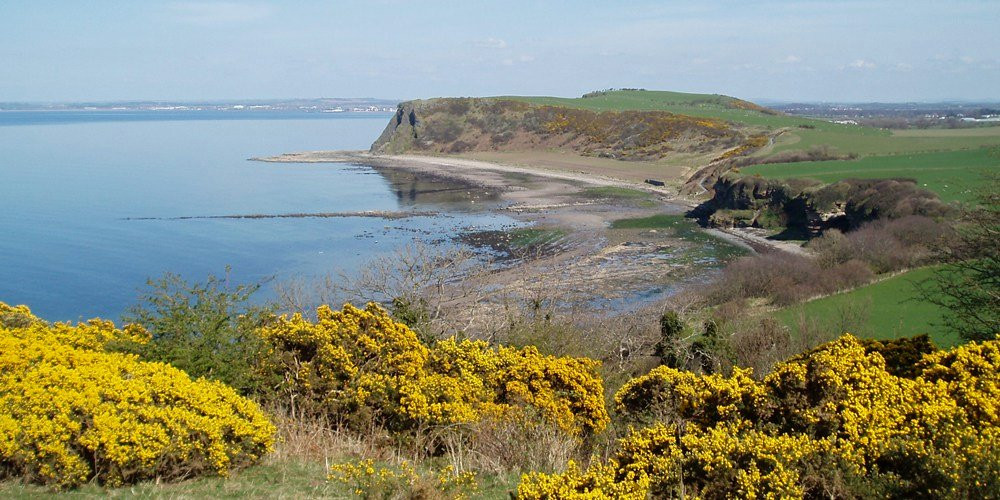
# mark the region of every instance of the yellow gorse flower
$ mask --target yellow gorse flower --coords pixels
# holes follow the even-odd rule
[[[318,309],[316,322],[311,322],[298,315],[278,318],[260,334],[273,347],[269,369],[286,377],[281,393],[288,395],[298,411],[324,413],[346,417],[371,416],[392,430],[414,429],[420,426],[471,423],[487,418],[520,418],[531,412],[573,435],[601,431],[608,423],[598,362],[587,359],[543,355],[534,348],[492,347],[481,341],[446,339],[429,346],[423,344],[409,327],[393,320],[379,305],[369,304],[364,310],[346,304],[339,312],[324,306]]]
[[[117,330],[110,321],[94,320],[74,326],[67,324],[48,324],[30,315],[27,308],[0,303],[0,461],[30,480],[63,487],[77,485],[93,479],[113,486],[145,479],[182,477],[207,472],[224,475],[234,468],[251,463],[269,451],[273,445],[275,428],[256,405],[221,383],[194,379],[167,364],[142,362],[136,356],[104,351],[107,343],[120,340],[143,341],[149,338],[145,331],[135,326]]]
[[[646,424],[619,441],[617,453],[607,461],[595,460],[585,471],[573,464],[562,474],[525,474],[518,489],[519,498],[636,498],[677,496],[683,484],[687,495],[698,497],[799,498],[807,494],[804,474],[815,474],[832,464],[859,476],[892,474],[895,481],[908,481],[913,496],[980,497],[987,482],[979,479],[995,474],[995,464],[1000,455],[1000,341],[974,343],[924,356],[915,378],[898,377],[887,372],[884,359],[876,352],[868,352],[856,338],[846,335],[803,356],[781,363],[760,383],[750,377],[750,372],[736,369],[732,376],[702,375],[660,367],[625,384],[614,398],[617,410],[635,423]]]

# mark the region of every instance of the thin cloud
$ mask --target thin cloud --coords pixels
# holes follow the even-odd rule
[[[271,7],[266,5],[231,2],[210,2],[206,3],[186,2],[179,2],[168,5],[177,20],[188,23],[204,25],[240,24],[264,19],[271,15],[272,11]]]
[[[787,64],[796,64],[802,61],[802,60],[799,56],[793,55],[789,55],[777,61],[780,63]]]
[[[848,68],[859,69],[874,69],[878,66],[873,62],[862,59],[858,59],[848,64]]]
[[[486,39],[478,40],[472,42],[472,45],[483,48],[502,49],[507,47],[507,43],[505,40],[491,37]]]

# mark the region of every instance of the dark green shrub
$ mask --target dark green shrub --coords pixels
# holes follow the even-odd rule
[[[165,362],[183,370],[194,378],[201,377],[222,381],[242,394],[247,394],[265,390],[268,384],[257,376],[254,369],[263,354],[264,344],[256,332],[274,312],[274,306],[253,305],[250,300],[261,284],[236,285],[230,284],[228,267],[226,277],[209,276],[204,283],[189,283],[176,274],[169,273],[158,279],[147,281],[147,288],[141,293],[138,303],[130,308],[123,318],[126,323],[137,323],[146,328],[152,336],[151,341],[144,345],[121,345],[118,349],[139,354],[144,360]]]

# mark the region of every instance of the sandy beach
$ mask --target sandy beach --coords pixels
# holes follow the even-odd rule
[[[693,200],[680,197],[673,186],[659,186],[588,172],[573,171],[571,165],[565,168],[513,165],[458,157],[406,155],[375,155],[360,151],[316,151],[283,154],[278,156],[251,159],[258,161],[290,163],[354,163],[379,168],[402,169],[428,176],[449,178],[473,185],[498,190],[504,203],[499,209],[538,228],[557,230],[566,234],[559,243],[494,273],[490,281],[502,289],[527,291],[541,283],[581,298],[596,296],[611,302],[636,295],[651,296],[677,290],[685,284],[706,279],[707,267],[673,262],[667,256],[691,253],[691,244],[669,229],[617,229],[612,227],[613,221],[667,214],[680,215],[696,205]],[[720,246],[735,245],[750,251],[780,245],[756,235],[735,231],[708,230]],[[630,193],[628,197],[592,195],[592,193],[615,193],[618,188]]]

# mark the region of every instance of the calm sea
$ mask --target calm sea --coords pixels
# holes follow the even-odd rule
[[[0,112],[0,302],[29,305],[37,315],[50,320],[76,320],[98,316],[116,319],[134,301],[145,280],[171,271],[195,282],[232,266],[232,277],[238,282],[308,280],[341,270],[352,272],[372,258],[414,241],[447,242],[464,228],[492,229],[515,223],[512,219],[488,213],[490,195],[446,182],[420,179],[398,172],[380,172],[358,165],[269,163],[246,161],[249,157],[318,149],[365,149],[382,130],[389,115],[318,115],[265,113],[181,112]],[[371,210],[435,211],[440,215],[391,220],[359,217],[333,218],[131,220],[127,218],[342,212]]]

